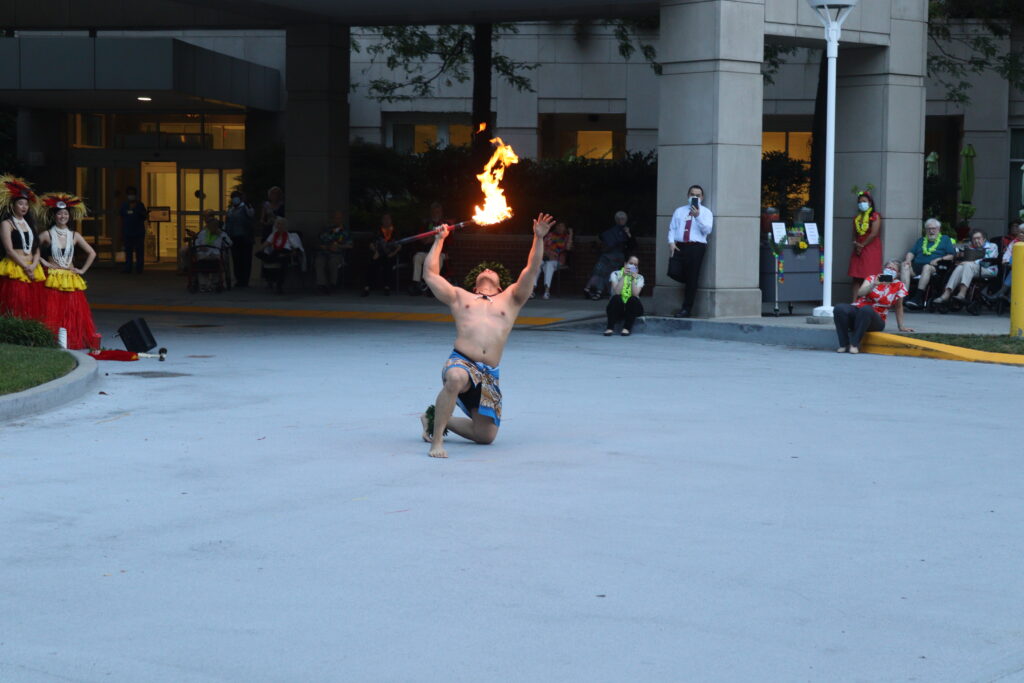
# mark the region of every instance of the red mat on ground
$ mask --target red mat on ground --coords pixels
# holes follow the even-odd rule
[[[137,353],[124,350],[100,350],[102,351],[88,353],[88,355],[98,360],[117,361],[137,361],[139,358]]]

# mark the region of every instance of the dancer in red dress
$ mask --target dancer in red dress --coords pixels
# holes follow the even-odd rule
[[[38,238],[32,222],[31,210],[39,200],[26,181],[13,176],[0,176],[0,241],[3,257],[0,261],[0,314],[7,314],[22,318],[41,319],[43,315],[45,274],[40,263]]]
[[[56,334],[60,328],[65,328],[67,336],[67,347],[71,349],[93,348],[96,341],[96,331],[89,306],[84,293],[86,284],[82,276],[92,264],[96,256],[95,251],[82,236],[70,227],[70,220],[81,220],[86,214],[86,208],[81,199],[68,193],[55,192],[42,195],[39,210],[41,224],[52,226],[40,235],[41,259],[47,269],[44,323]],[[82,250],[87,256],[82,268],[75,267],[74,256],[76,249]]]
[[[876,210],[873,198],[868,191],[858,194],[858,212],[854,220],[854,231],[853,252],[850,259],[848,274],[852,279],[852,297],[856,299],[859,289],[865,278],[875,275],[881,270],[882,264],[881,224],[882,215]]]

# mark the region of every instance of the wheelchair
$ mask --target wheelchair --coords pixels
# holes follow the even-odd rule
[[[304,248],[292,249],[274,256],[269,256],[261,252],[256,255],[261,262],[261,275],[269,287],[275,288],[278,293],[283,293],[284,284],[290,272],[297,273],[301,285],[304,280],[304,274],[307,269],[306,262],[306,253]],[[291,233],[298,234],[301,242],[301,233]]]
[[[922,304],[919,308],[906,306],[907,310],[914,310],[932,312],[937,310],[935,301],[943,292],[953,269],[953,264],[948,261],[941,261],[935,265],[935,271],[922,295]],[[911,277],[909,299],[918,293],[919,274]]]
[[[211,275],[214,282],[213,290],[217,292],[231,289],[230,274],[230,249],[210,246],[196,246],[193,239],[187,250],[186,270],[187,278],[187,290],[194,293],[199,292],[201,288],[201,281],[203,275]],[[207,257],[212,252],[217,252],[215,257]]]
[[[987,298],[996,291],[1000,282],[1000,258],[985,258],[978,261],[980,268],[978,276],[974,278],[965,293],[963,301],[952,297],[946,302],[932,301],[933,307],[941,314],[964,311],[974,316],[980,315],[983,309],[996,309],[998,302]]]

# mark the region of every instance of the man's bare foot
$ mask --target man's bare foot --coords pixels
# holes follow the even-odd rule
[[[438,445],[432,445],[429,451],[429,456],[436,458],[448,458],[447,453],[442,443]]]
[[[432,439],[429,433],[429,422],[426,414],[424,412],[420,417],[422,428],[422,437],[424,442],[430,443]]]

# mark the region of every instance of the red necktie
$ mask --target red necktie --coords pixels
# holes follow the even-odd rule
[[[683,242],[690,242],[690,230],[693,219],[689,218],[686,222],[684,230]]]

